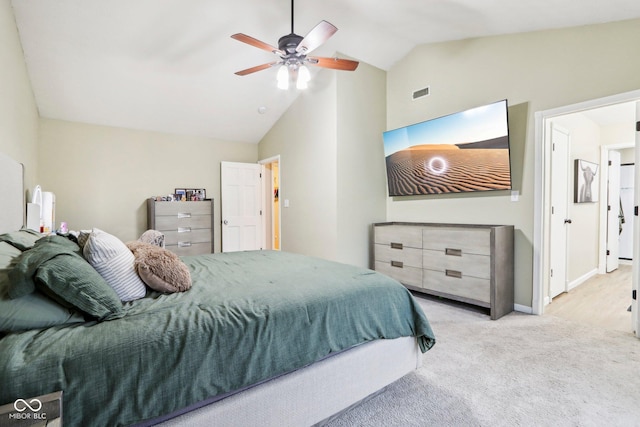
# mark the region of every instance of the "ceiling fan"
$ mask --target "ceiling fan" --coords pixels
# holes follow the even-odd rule
[[[296,77],[298,89],[305,89],[310,78],[309,72],[305,65],[312,65],[325,68],[348,71],[354,71],[360,62],[345,59],[307,56],[311,52],[329,39],[338,29],[330,23],[324,20],[319,23],[304,37],[294,34],[294,0],[291,0],[291,33],[283,36],[279,39],[277,48],[271,45],[244,34],[238,33],[231,36],[233,39],[273,53],[279,56],[280,60],[256,66],[236,72],[235,75],[244,76],[259,71],[280,65],[277,77],[278,87],[287,90],[289,81],[290,72]]]

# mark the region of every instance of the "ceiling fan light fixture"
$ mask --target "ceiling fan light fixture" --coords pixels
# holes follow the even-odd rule
[[[307,89],[308,85],[308,83],[310,80],[310,75],[309,71],[307,67],[303,65],[301,65],[298,69],[298,73],[296,85],[297,89],[302,90]]]
[[[280,67],[277,74],[277,86],[278,88],[283,90],[287,90],[289,86],[289,71],[287,65],[282,64]]]

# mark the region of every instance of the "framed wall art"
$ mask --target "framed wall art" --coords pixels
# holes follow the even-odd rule
[[[574,203],[590,203],[598,201],[598,179],[599,165],[582,159],[575,159],[574,176]]]

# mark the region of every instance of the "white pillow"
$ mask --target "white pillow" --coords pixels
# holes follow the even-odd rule
[[[135,270],[134,264],[135,258],[132,252],[128,249],[126,245],[116,237],[94,227],[83,249],[84,257],[115,291],[121,301],[130,301],[144,297],[146,294],[146,287]]]

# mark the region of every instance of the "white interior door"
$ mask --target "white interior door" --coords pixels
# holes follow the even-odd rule
[[[222,252],[254,250],[259,250],[263,248],[262,212],[262,165],[256,164],[229,162],[221,162],[221,208],[222,230]]]
[[[619,253],[618,255],[620,259],[633,260],[633,229],[634,193],[634,184],[635,168],[634,164],[622,164],[620,171],[620,182],[621,214],[624,219],[622,226],[622,232],[620,233],[619,248]]]
[[[638,260],[639,256],[633,256],[632,288],[633,296],[636,296],[632,300],[632,328],[635,332],[636,336],[640,338],[640,316],[638,312],[639,307],[637,297],[639,287],[640,273],[640,264]],[[635,233],[633,246],[634,254],[640,254],[640,223],[637,210],[640,203],[640,167],[636,167],[635,170],[634,194],[635,192],[634,203],[634,214],[633,219]],[[640,166],[640,102],[636,102],[636,111],[635,164]]]
[[[550,244],[549,299],[567,291],[567,241],[568,227],[571,221],[568,216],[569,194],[569,145],[570,137],[569,132],[551,123],[551,197]]]
[[[620,151],[610,150],[609,155],[607,190],[607,227],[606,272],[608,273],[617,269],[619,264],[619,247],[620,225]]]

